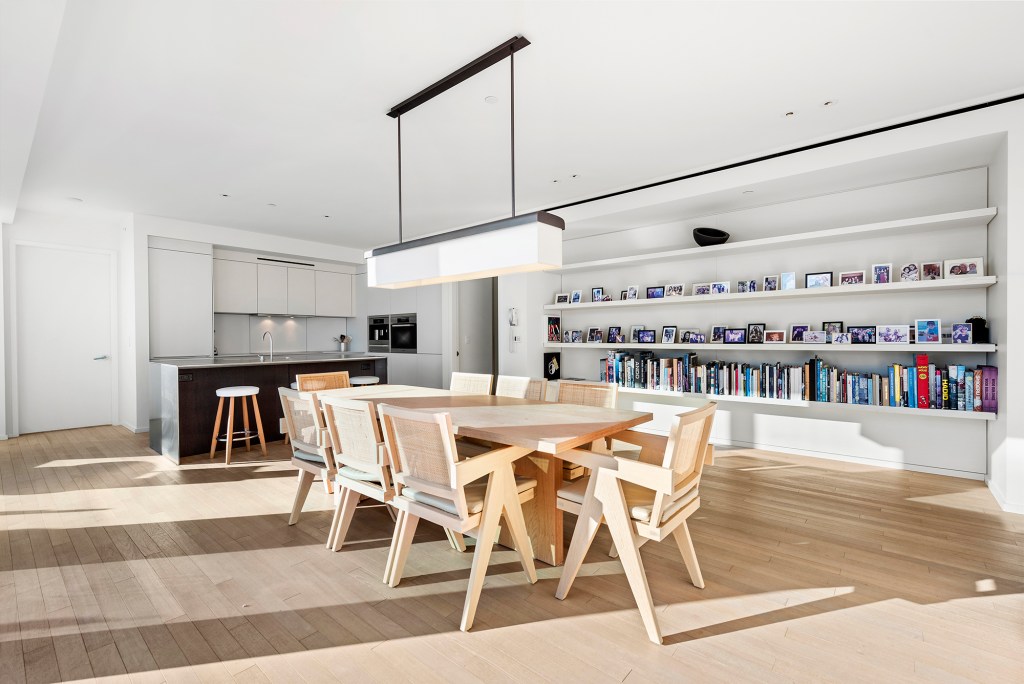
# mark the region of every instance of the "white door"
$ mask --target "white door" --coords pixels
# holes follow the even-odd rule
[[[20,433],[25,433],[112,424],[114,416],[115,364],[112,331],[114,316],[114,254],[16,244],[15,249],[15,308],[17,375],[17,426]]]
[[[493,373],[494,338],[493,333],[493,298],[494,278],[477,279],[457,283],[457,308],[458,306],[456,349],[457,363],[454,369],[464,372],[479,373]]]

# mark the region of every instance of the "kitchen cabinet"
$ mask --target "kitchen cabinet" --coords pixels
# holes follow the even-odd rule
[[[149,248],[149,317],[150,329],[149,352],[151,358],[166,357],[207,356],[213,352],[213,261],[210,253],[196,253],[167,249]]]
[[[213,259],[213,283],[214,313],[232,313],[251,314],[257,312],[257,265],[253,263],[221,259]]]
[[[394,289],[390,291],[390,314],[401,314],[412,313],[416,311],[417,303],[417,291],[423,288],[417,287],[404,288]]]
[[[287,314],[294,315],[312,316],[316,314],[315,275],[314,270],[288,267],[287,272]]]
[[[392,313],[391,302],[391,296],[392,290],[386,288],[366,287],[366,312],[367,316],[383,315]],[[360,276],[365,283],[366,278],[365,274]]]
[[[315,315],[329,317],[349,317],[354,316],[353,292],[353,276],[348,274],[320,271],[315,271]]]
[[[286,314],[288,310],[288,267],[281,266],[257,264],[257,313],[264,314]]]
[[[423,387],[441,388],[443,379],[442,376],[442,354],[427,354],[419,353],[415,355],[417,361],[416,378],[416,385]]]
[[[387,354],[388,366],[388,379],[390,384],[418,385],[419,381],[418,360],[418,354]]]
[[[417,349],[419,353],[442,354],[442,286],[438,284],[413,288],[417,294],[415,311],[417,315]]]

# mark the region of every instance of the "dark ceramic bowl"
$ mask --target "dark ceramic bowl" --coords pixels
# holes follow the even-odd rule
[[[711,246],[725,243],[729,239],[730,234],[724,231],[718,229],[707,227],[698,227],[693,230],[693,237],[695,242],[700,246]]]

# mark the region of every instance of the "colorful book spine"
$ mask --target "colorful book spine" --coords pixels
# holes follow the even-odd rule
[[[917,378],[917,400],[916,404],[918,408],[927,409],[930,407],[929,389],[928,360],[927,354],[916,354]]]
[[[974,371],[967,370],[966,374],[965,383],[965,411],[974,411],[974,381],[975,375]]]
[[[974,411],[981,412],[982,410],[982,389],[984,373],[984,367],[980,367],[975,370],[974,397]]]
[[[986,412],[998,413],[998,368],[993,366],[982,366],[983,371],[982,386],[982,410]]]

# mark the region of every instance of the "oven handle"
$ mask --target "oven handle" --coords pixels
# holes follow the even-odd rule
[[[391,324],[392,329],[393,328],[406,327],[413,327],[417,324],[409,323],[404,323],[402,324]]]

